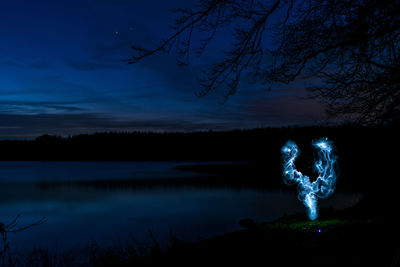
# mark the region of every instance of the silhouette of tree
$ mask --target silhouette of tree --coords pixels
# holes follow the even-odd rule
[[[43,217],[39,220],[33,223],[26,225],[19,225],[18,220],[22,214],[18,214],[10,223],[6,224],[2,222],[0,222],[0,233],[1,237],[0,254],[0,266],[14,266],[11,264],[7,264],[12,261],[9,254],[10,252],[10,245],[8,239],[8,234],[11,233],[15,233],[23,231],[46,222],[46,217]]]
[[[178,16],[173,27],[174,33],[152,49],[132,45],[133,55],[127,62],[133,64],[144,58],[159,52],[175,53],[179,64],[189,65],[192,52],[197,56],[201,56],[206,48],[220,31],[233,30],[234,43],[227,48],[223,57],[211,66],[199,77],[202,89],[198,96],[203,96],[219,87],[225,89],[225,99],[236,92],[241,76],[249,75],[257,81],[269,86],[275,83],[289,83],[301,78],[313,78],[314,84],[319,84],[310,89],[310,96],[319,100],[326,104],[328,115],[350,119],[357,122],[371,124],[399,121],[400,115],[400,63],[399,39],[400,35],[400,1],[396,0],[264,0],[200,0],[193,9],[175,9]]]

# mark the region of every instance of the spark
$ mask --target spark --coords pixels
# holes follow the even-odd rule
[[[282,148],[283,168],[283,179],[286,185],[291,185],[298,184],[298,199],[303,202],[307,209],[307,213],[310,220],[315,220],[318,216],[318,198],[324,199],[332,195],[335,189],[337,176],[335,170],[337,157],[332,153],[333,149],[333,142],[328,140],[328,138],[322,138],[312,142],[312,144],[317,151],[318,155],[314,166],[318,174],[317,179],[313,182],[311,182],[309,177],[297,170],[295,166],[295,162],[300,152],[299,148],[294,142],[289,140]]]

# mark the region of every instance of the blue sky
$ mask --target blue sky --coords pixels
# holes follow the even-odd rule
[[[182,131],[243,129],[257,127],[316,124],[323,118],[322,108],[315,102],[298,98],[305,96],[306,82],[272,88],[268,90],[262,86],[242,81],[238,93],[229,99],[224,105],[220,104],[223,92],[217,91],[203,98],[198,98],[196,94],[200,89],[197,78],[198,74],[211,63],[211,59],[218,53],[217,49],[188,67],[177,66],[175,58],[171,55],[162,54],[148,58],[138,64],[128,65],[121,61],[130,57],[130,44],[153,45],[169,35],[174,17],[169,8],[191,6],[194,2],[181,0],[167,1],[148,0],[144,1],[108,1],[104,0],[60,1],[16,1],[3,0],[0,5],[0,34],[2,38],[0,45],[0,138],[32,138],[42,134],[68,135],[104,131]],[[223,49],[227,44],[222,37],[214,42],[213,47]]]

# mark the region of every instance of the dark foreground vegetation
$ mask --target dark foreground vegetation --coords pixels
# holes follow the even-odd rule
[[[7,266],[184,266],[208,266],[216,264],[223,266],[369,266],[400,266],[400,257],[398,220],[393,221],[377,217],[373,214],[368,214],[364,201],[355,207],[340,211],[330,209],[322,210],[320,219],[310,222],[304,213],[283,217],[273,222],[255,222],[250,219],[244,219],[238,222],[244,229],[191,243],[185,243],[172,234],[168,245],[165,249],[150,233],[150,243],[141,243],[134,240],[120,241],[111,246],[102,247],[94,243],[84,254],[78,254],[73,252],[63,253],[52,252],[45,249],[37,249],[27,254],[19,255],[12,255]]]
[[[125,247],[117,246],[92,253],[92,265],[97,266],[159,266],[163,265],[172,266],[207,266],[217,264],[221,266],[356,266],[398,266],[399,262],[398,233],[397,227],[392,228],[395,224],[387,224],[382,221],[358,215],[357,208],[339,212],[326,210],[324,216],[313,222],[308,221],[305,216],[297,215],[282,218],[274,222],[264,223],[255,223],[250,220],[243,220],[239,223],[246,229],[226,234],[194,243],[182,244],[173,239],[170,246],[165,250],[161,250],[157,244],[151,248],[146,256],[140,256],[135,250],[130,252]]]
[[[246,229],[190,244],[172,237],[169,248],[164,249],[154,239],[151,246],[145,247],[138,245],[121,244],[107,248],[94,246],[88,256],[91,266],[158,266],[162,265],[193,266],[220,264],[224,266],[241,264],[247,266],[400,266],[399,204],[400,188],[399,170],[400,130],[396,127],[369,128],[341,126],[337,127],[319,127],[263,129],[244,131],[154,134],[156,133],[141,133],[121,134],[113,133],[75,136],[67,138],[43,136],[31,141],[0,141],[1,160],[199,160],[238,161],[238,164],[187,165],[176,168],[185,171],[215,174],[205,179],[194,178],[187,180],[153,180],[149,183],[143,180],[121,181],[104,181],[76,184],[82,186],[120,186],[124,187],[159,186],[224,186],[237,187],[250,186],[262,189],[273,187],[287,189],[281,179],[272,179],[281,176],[280,148],[289,139],[296,141],[302,152],[296,164],[301,171],[312,176],[314,159],[310,141],[325,135],[335,143],[340,173],[336,191],[359,191],[364,197],[356,206],[345,210],[322,210],[320,218],[314,222],[308,221],[305,214],[281,218],[277,221],[268,223],[243,220],[239,223]],[[73,261],[73,256],[54,256],[49,252],[41,250],[31,255],[28,266],[77,266],[79,261]],[[41,186],[58,186],[55,181]],[[51,263],[42,264],[44,260]]]

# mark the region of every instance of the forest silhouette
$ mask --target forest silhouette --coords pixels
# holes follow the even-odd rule
[[[302,172],[310,174],[312,179],[314,158],[310,140],[322,137],[327,137],[335,143],[340,175],[338,181],[338,188],[348,188],[361,190],[365,188],[372,188],[378,185],[389,187],[390,183],[399,184],[394,175],[397,171],[397,158],[393,153],[399,146],[399,129],[395,127],[372,127],[350,126],[324,127],[305,127],[265,128],[246,130],[194,132],[182,133],[153,133],[149,132],[115,133],[98,133],[87,135],[79,135],[66,137],[47,135],[43,135],[33,140],[6,140],[0,141],[0,160],[13,161],[17,160],[34,161],[146,161],[150,160],[159,161],[227,161],[240,162],[249,164],[232,164],[228,167],[220,164],[180,167],[181,170],[209,173],[214,172],[226,177],[232,182],[244,183],[255,180],[257,184],[272,185],[281,185],[282,181],[276,177],[281,177],[281,158],[280,149],[287,140],[292,140],[298,143],[301,152],[296,164]]]

